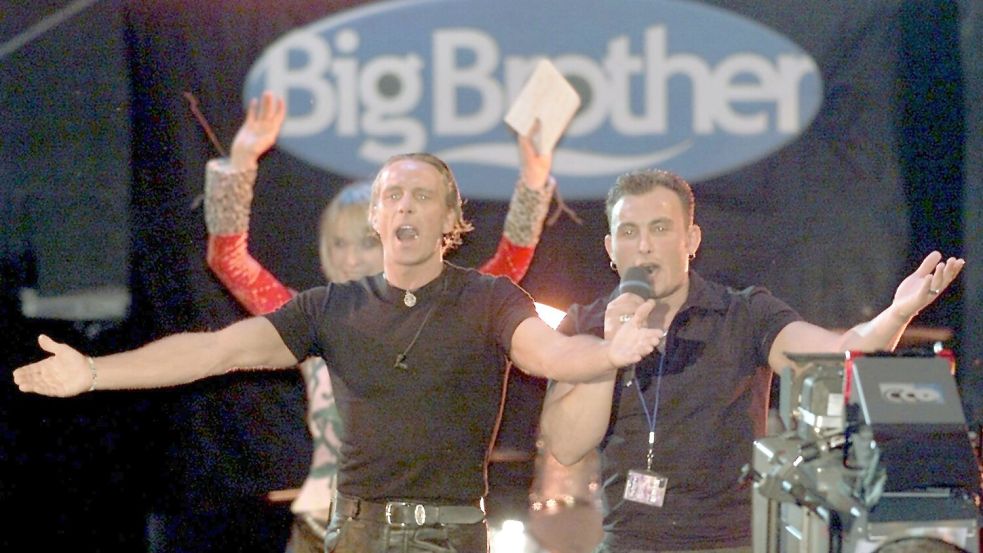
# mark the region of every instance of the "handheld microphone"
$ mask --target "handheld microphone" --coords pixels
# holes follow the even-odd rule
[[[627,269],[622,276],[618,289],[619,293],[632,293],[647,301],[654,298],[655,294],[648,278],[650,273],[646,268],[639,266],[634,266]],[[648,318],[648,324],[665,325],[669,304],[662,301],[657,301],[656,305]],[[633,363],[624,372],[621,383],[627,388],[635,378],[637,363]],[[664,330],[663,339],[668,334]]]
[[[627,269],[622,276],[618,290],[620,294],[627,293],[631,293],[640,297],[644,300],[648,300],[654,296],[654,292],[648,280],[649,271],[640,266],[634,266]],[[635,378],[637,363],[632,363],[624,372],[622,376],[622,385],[626,387],[631,385]]]
[[[619,286],[619,293],[631,293],[639,296],[644,300],[648,300],[654,296],[654,292],[648,279],[649,271],[643,267],[639,266],[634,266],[627,269],[622,276]]]

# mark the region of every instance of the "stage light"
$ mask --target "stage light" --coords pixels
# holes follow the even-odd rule
[[[552,328],[556,329],[565,315],[563,311],[545,304],[536,302],[535,307],[538,314],[541,319]]]
[[[491,542],[490,553],[534,553],[539,551],[532,541],[526,535],[524,525],[521,521],[515,520],[504,520],[500,528],[491,530]]]

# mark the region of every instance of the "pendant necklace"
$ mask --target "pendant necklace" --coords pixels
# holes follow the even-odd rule
[[[404,290],[403,302],[406,307],[412,307],[416,305],[418,299],[413,292],[409,290]],[[388,283],[388,279],[383,272],[383,277]]]
[[[427,311],[421,323],[412,339],[405,349],[395,357],[394,369],[407,370],[410,366],[406,363],[407,357],[412,348],[416,343],[430,318],[441,304],[440,299],[446,294],[448,282],[447,277],[443,277],[440,294]],[[404,302],[409,308],[416,304],[416,296],[407,291],[404,297]]]
[[[403,298],[403,302],[405,306],[409,307],[413,307],[417,302],[417,298],[410,290],[406,290]]]

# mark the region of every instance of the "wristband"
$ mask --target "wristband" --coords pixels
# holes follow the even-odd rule
[[[88,387],[88,392],[94,391],[96,386],[97,373],[97,369],[94,360],[91,356],[87,356],[86,358],[91,374],[91,381],[89,389]]]

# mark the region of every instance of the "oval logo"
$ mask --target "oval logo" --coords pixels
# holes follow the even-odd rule
[[[389,155],[417,151],[432,152],[451,164],[466,198],[508,200],[517,174],[518,157],[513,134],[502,120],[539,59],[548,57],[581,94],[581,107],[555,151],[553,169],[565,198],[602,198],[617,175],[633,169],[655,167],[671,170],[694,182],[724,174],[761,159],[795,139],[811,122],[822,104],[822,84],[816,62],[793,42],[771,29],[730,11],[682,0],[607,0],[601,15],[594,0],[496,0],[403,0],[376,3],[337,14],[290,32],[271,44],[251,68],[245,87],[245,98],[253,98],[268,88],[287,98],[288,112],[278,147],[313,165],[352,178],[370,178]]]
[[[931,384],[901,383],[882,383],[880,386],[881,393],[885,400],[891,403],[909,404],[914,403],[944,403],[944,397],[942,391],[938,387]]]

